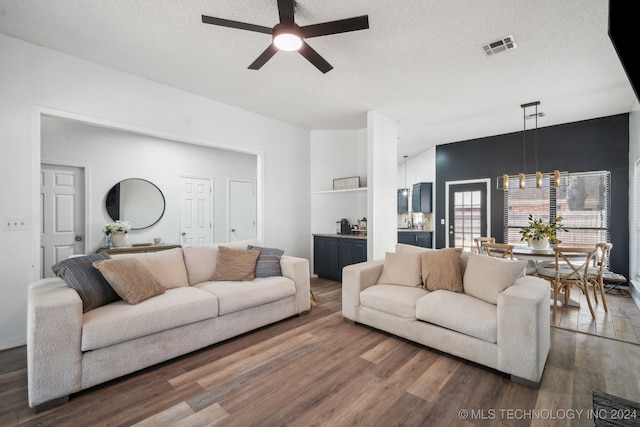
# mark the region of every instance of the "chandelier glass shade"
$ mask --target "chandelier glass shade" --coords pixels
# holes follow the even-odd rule
[[[404,187],[402,191],[402,195],[405,197],[408,197],[408,193],[409,193],[407,186],[407,160],[408,156],[406,155],[404,155]]]

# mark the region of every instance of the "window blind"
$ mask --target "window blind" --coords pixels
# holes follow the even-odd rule
[[[569,231],[559,232],[557,238],[564,244],[593,244],[610,241],[610,171],[596,171],[574,173],[561,175],[560,188],[553,187],[551,177],[544,179],[542,189],[535,188],[535,174],[526,175],[526,189],[518,189],[518,176],[509,177],[509,190],[504,192],[504,241],[513,244],[521,243],[520,229],[528,224],[529,214],[546,222],[558,217],[562,217],[562,223]],[[640,237],[640,225],[638,231]]]

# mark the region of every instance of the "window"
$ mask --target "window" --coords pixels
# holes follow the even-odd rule
[[[521,243],[520,228],[527,225],[529,214],[546,221],[562,216],[562,222],[569,231],[559,233],[558,238],[563,244],[595,244],[599,242],[608,242],[610,238],[610,172],[605,171],[573,173],[561,176],[561,184],[559,188],[552,187],[551,180],[544,180],[542,189],[535,188],[535,175],[526,175],[526,188],[522,190],[518,188],[518,176],[510,177],[510,189],[504,192],[504,241],[513,244]]]

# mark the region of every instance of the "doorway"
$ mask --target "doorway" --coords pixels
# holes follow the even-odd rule
[[[213,180],[209,178],[201,178],[182,176],[179,178],[180,184],[180,199],[179,203],[180,227],[180,235],[179,240],[182,245],[199,245],[213,243],[213,220],[212,216],[213,208],[213,197],[212,192],[213,184]]]
[[[472,251],[475,246],[473,238],[484,236],[490,236],[489,218],[490,194],[489,190],[490,180],[479,180],[475,181],[446,182],[447,235],[447,247],[456,248],[461,248],[466,251]]]
[[[255,181],[247,180],[228,180],[229,208],[229,216],[228,241],[230,242],[254,239],[257,237],[256,228],[256,185]]]
[[[81,254],[85,252],[85,240],[84,236],[85,222],[84,206],[85,178],[85,168],[50,164],[41,164],[41,195],[40,199],[42,216],[40,246],[40,278],[54,277],[51,266],[76,254]]]

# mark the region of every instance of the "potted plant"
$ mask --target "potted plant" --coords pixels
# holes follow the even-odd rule
[[[117,221],[110,223],[105,224],[103,228],[104,233],[111,242],[114,247],[118,247],[125,246],[126,242],[126,235],[131,229],[131,225],[129,221],[125,221],[117,220]]]
[[[528,240],[531,246],[535,249],[543,249],[547,247],[550,241],[555,241],[557,238],[557,231],[568,231],[562,223],[562,217],[559,216],[548,222],[543,222],[541,218],[536,219],[530,214],[528,218],[529,222],[527,226],[520,229],[519,232],[522,235],[521,240]]]

